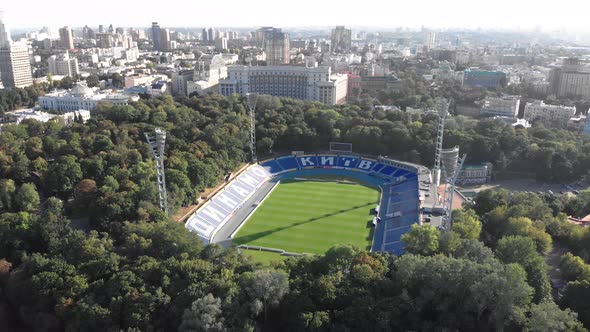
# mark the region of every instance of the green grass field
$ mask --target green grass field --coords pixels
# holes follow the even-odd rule
[[[377,189],[355,184],[345,184],[334,182],[323,182],[286,180],[281,182],[233,238],[235,243],[277,248],[292,252],[321,254],[334,245],[346,243],[355,245],[361,248],[370,248],[372,236],[372,228],[367,227],[372,219],[371,210],[378,203],[379,193]]]

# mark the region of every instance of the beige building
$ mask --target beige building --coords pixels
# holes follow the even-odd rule
[[[66,53],[62,55],[58,56],[54,55],[48,58],[48,67],[49,73],[56,75],[71,76],[71,77],[80,73],[79,71],[78,60],[74,57],[70,57],[68,52],[66,50]]]
[[[524,119],[531,122],[539,121],[547,127],[566,128],[568,122],[570,118],[574,117],[577,108],[573,107],[560,105],[552,105],[546,104],[542,101],[536,101],[531,103],[526,103],[524,111]]]
[[[590,98],[590,67],[585,65],[583,62],[575,58],[570,59],[566,59],[562,67],[553,69],[551,73],[551,79],[553,92],[559,97],[575,97]]]
[[[228,78],[219,82],[219,93],[228,96],[234,93],[244,95],[248,93],[254,93],[293,98],[296,99],[318,101],[331,105],[344,103],[348,92],[348,75],[332,74],[330,67],[316,67],[274,66],[251,67],[247,66],[229,66],[228,71]]]
[[[28,46],[24,43],[14,43],[11,45],[6,47],[0,48],[0,78],[5,88],[10,88],[17,87],[22,88],[33,84],[32,77]]]
[[[220,54],[205,54],[200,57],[195,67],[192,80],[187,82],[187,96],[196,93],[200,94],[213,89],[218,85],[220,80],[228,77],[228,68],[226,64],[228,61],[224,55]]]

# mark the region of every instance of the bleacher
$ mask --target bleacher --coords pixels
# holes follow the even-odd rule
[[[404,247],[400,237],[407,232],[413,223],[418,222],[419,210],[419,199],[417,169],[411,165],[403,164],[388,160],[383,163],[373,159],[364,158],[353,155],[338,155],[320,154],[318,155],[285,156],[267,160],[253,166],[233,180],[188,219],[185,226],[190,230],[197,233],[204,242],[208,243],[212,240],[216,233],[250,197],[264,183],[273,177],[281,176],[281,178],[311,176],[324,174],[356,177],[371,184],[382,188],[382,195],[379,214],[381,221],[375,228],[372,250],[392,252],[398,255],[404,253]]]
[[[269,179],[271,174],[266,168],[259,165],[254,165],[236,178],[200,208],[189,218],[185,224],[186,228],[196,233],[205,243],[209,243],[218,229],[222,227],[227,221],[261,185]]]

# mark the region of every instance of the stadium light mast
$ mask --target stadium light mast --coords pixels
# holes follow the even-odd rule
[[[251,157],[252,163],[257,163],[256,143],[255,128],[255,113],[258,96],[258,94],[254,93],[249,93],[246,95],[247,99],[247,103],[249,108],[250,114],[250,136],[251,152],[252,156]]]
[[[151,148],[156,164],[156,171],[158,184],[159,204],[161,209],[167,213],[168,213],[168,207],[166,185],[165,180],[164,159],[164,155],[166,136],[166,131],[160,128],[155,128],[154,134],[145,132],[145,136],[147,141]]]
[[[445,213],[443,217],[443,229],[447,231],[451,230],[452,222],[452,208],[454,195],[456,188],[456,180],[462,168],[467,155],[465,154],[460,158],[455,158],[456,167],[453,168],[452,173],[454,174],[446,174],[447,179],[443,199],[443,205]]]
[[[435,101],[435,109],[439,116],[439,120],[437,134],[435,150],[435,157],[434,164],[432,172],[433,180],[437,187],[440,185],[441,173],[441,155],[442,151],[444,130],[445,121],[448,114],[449,103],[446,99],[442,98],[437,98]]]

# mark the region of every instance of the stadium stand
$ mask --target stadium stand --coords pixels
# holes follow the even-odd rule
[[[316,154],[310,155],[286,156],[268,160],[253,166],[237,177],[199,209],[187,220],[186,227],[197,234],[205,243],[209,243],[216,233],[262,184],[272,178],[302,177],[325,174],[355,177],[370,184],[381,187],[382,191],[378,216],[382,221],[376,224],[373,241],[372,251],[381,251],[392,252],[399,255],[404,253],[404,246],[401,237],[410,229],[411,225],[418,222],[420,217],[420,202],[418,176],[418,166],[383,158],[375,159],[364,158],[353,155],[344,155]]]

